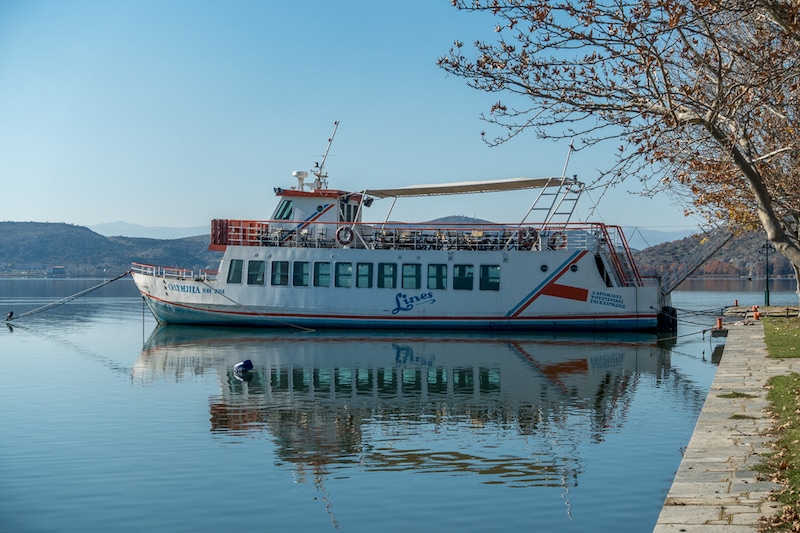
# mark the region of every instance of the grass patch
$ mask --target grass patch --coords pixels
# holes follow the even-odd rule
[[[734,414],[729,417],[729,418],[733,420],[749,420],[756,419],[756,417],[748,415],[740,414]]]
[[[769,317],[763,320],[765,339],[768,348],[769,356],[775,358],[793,358],[800,357],[800,320],[796,317],[785,318]]]
[[[744,393],[733,391],[735,392],[726,393],[718,395],[719,398],[731,399],[744,398],[756,398],[757,396],[746,393]]]
[[[785,376],[775,376],[769,380],[769,390],[767,398],[771,403],[770,409],[775,420],[776,440],[774,444],[775,451],[767,457],[759,469],[767,478],[785,485],[785,489],[776,494],[778,501],[784,505],[783,513],[762,523],[763,531],[800,531],[800,374],[795,373]],[[763,320],[766,341],[769,357],[778,358],[800,357],[800,319],[770,317]]]

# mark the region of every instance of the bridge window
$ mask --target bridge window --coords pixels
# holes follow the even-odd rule
[[[430,264],[428,267],[428,289],[434,289],[443,290],[446,288],[447,278],[447,264]]]
[[[339,207],[339,222],[351,222],[355,221],[355,216],[357,212],[357,205],[351,205],[349,196],[345,196],[340,200]]]
[[[274,216],[274,220],[291,220],[293,213],[293,202],[287,199],[283,199],[277,209]]]
[[[480,269],[479,286],[480,290],[488,290],[499,291],[500,279],[500,265],[481,265]]]
[[[263,261],[252,260],[248,262],[247,285],[264,285],[265,281],[265,262]]]
[[[407,289],[419,289],[421,286],[421,264],[403,264],[402,269],[402,288]]]
[[[228,272],[227,283],[232,284],[242,284],[243,264],[243,260],[239,259],[232,259],[230,263]]]
[[[340,287],[347,288],[352,286],[352,263],[337,262],[335,265],[336,269],[335,286]]]
[[[372,288],[372,283],[373,263],[358,263],[356,271],[356,286],[359,288]]]
[[[329,262],[315,262],[314,265],[314,287],[330,287],[330,275],[331,271]]]
[[[272,261],[271,285],[284,286],[289,284],[289,261]]]
[[[472,290],[474,285],[474,265],[454,265],[453,270],[453,290]]]
[[[377,282],[379,288],[389,288],[394,289],[396,286],[396,264],[390,263],[378,263],[378,278]]]
[[[309,263],[304,261],[298,261],[293,263],[293,280],[292,282],[293,286],[300,286],[304,287],[308,286],[309,282]]]

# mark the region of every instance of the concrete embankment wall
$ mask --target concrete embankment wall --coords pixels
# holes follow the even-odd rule
[[[703,408],[655,527],[654,532],[736,533],[757,531],[760,517],[780,512],[780,505],[770,500],[770,492],[781,487],[760,478],[753,469],[771,449],[768,433],[772,426],[767,412],[766,385],[770,377],[800,371],[800,360],[768,359],[762,322],[752,320],[742,320],[732,324],[725,323],[728,333],[722,358]]]

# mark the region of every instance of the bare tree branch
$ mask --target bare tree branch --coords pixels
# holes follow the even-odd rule
[[[458,41],[438,63],[444,70],[465,79],[470,87],[503,96],[482,118],[501,132],[484,140],[491,145],[501,144],[530,129],[545,138],[578,138],[586,146],[613,141],[618,143],[617,157],[609,169],[603,169],[597,183],[613,184],[632,177],[644,182],[650,192],[666,190],[692,196],[691,211],[711,217],[723,217],[743,227],[761,225],[779,252],[800,267],[797,221],[800,217],[800,136],[797,131],[800,114],[800,4],[791,0],[526,0],[452,0],[460,11],[491,13],[496,19],[496,42],[477,41],[469,51]]]

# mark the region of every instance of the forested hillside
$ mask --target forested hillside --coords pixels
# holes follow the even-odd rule
[[[209,236],[201,236],[170,240],[120,237],[104,237],[84,227],[61,223],[15,222],[0,222],[0,272],[4,275],[41,275],[53,266],[64,266],[68,276],[105,276],[124,272],[130,268],[131,262],[141,262],[166,266],[178,266],[196,270],[202,268],[217,269],[220,253],[207,251]]]
[[[692,274],[696,277],[764,277],[767,257],[767,240],[764,233],[760,232],[736,236]],[[642,275],[656,275],[678,268],[702,242],[702,236],[695,235],[686,238],[658,245],[633,253]],[[780,276],[793,277],[793,272],[790,263],[769,245],[768,255],[770,276]]]

